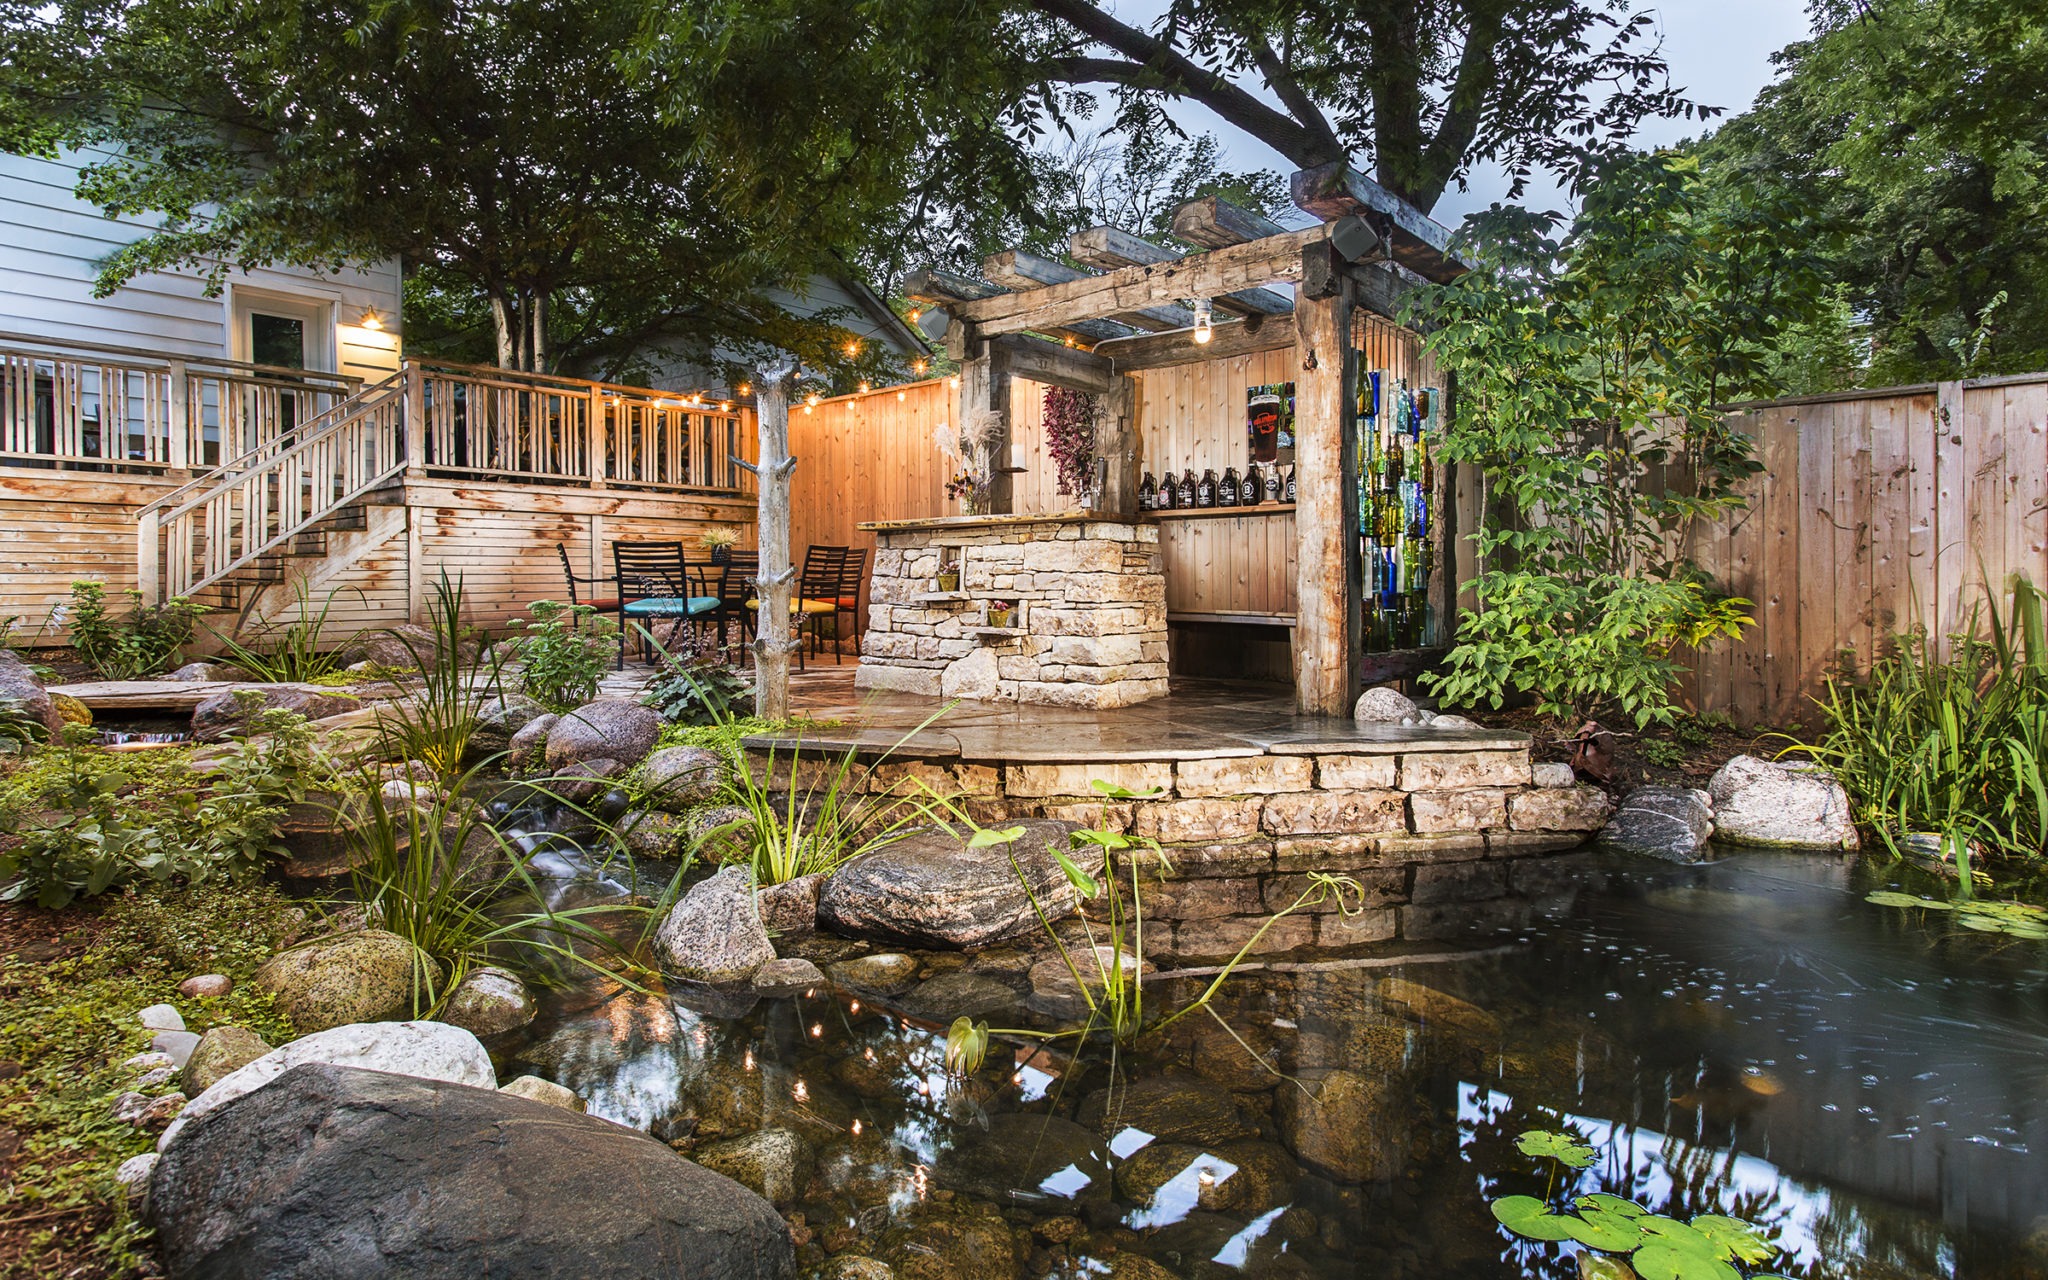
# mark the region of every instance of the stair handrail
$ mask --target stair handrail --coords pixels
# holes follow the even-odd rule
[[[226,481],[238,482],[258,470],[280,470],[301,453],[308,451],[344,429],[356,418],[366,414],[403,390],[403,378],[394,375],[344,401],[353,411],[322,428],[294,441],[290,447],[270,454],[260,467],[252,467],[209,487],[208,492],[192,498],[177,508],[161,515],[162,522],[166,524],[210,501],[215,491],[223,487]],[[401,452],[393,466],[357,491],[359,493],[403,470],[406,462]],[[169,498],[190,489],[201,481],[195,481],[170,495],[138,510],[137,515],[158,511]],[[217,468],[201,480],[218,476],[230,468]],[[263,450],[259,448],[243,455],[238,463]]]
[[[196,488],[213,486],[229,474],[247,470],[260,455],[271,461],[282,459],[290,451],[339,429],[360,410],[381,399],[378,393],[402,388],[404,372],[402,368],[384,379],[359,389],[293,429],[294,443],[288,450],[279,451],[275,441],[257,445],[201,474],[137,509],[136,517],[159,512]]]

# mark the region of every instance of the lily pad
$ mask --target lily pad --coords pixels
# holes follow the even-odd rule
[[[1591,1165],[1597,1157],[1594,1149],[1573,1134],[1540,1130],[1530,1130],[1518,1135],[1516,1145],[1521,1152],[1532,1157],[1553,1159],[1570,1168],[1582,1169]]]
[[[1536,1197],[1524,1195],[1511,1195],[1492,1202],[1490,1209],[1497,1220],[1511,1231],[1526,1238],[1544,1241],[1561,1241],[1572,1238],[1569,1225],[1580,1220],[1554,1213],[1544,1201]]]
[[[1568,1215],[1563,1218],[1572,1238],[1592,1248],[1615,1253],[1627,1253],[1643,1243],[1644,1235],[1637,1217],[1599,1209],[1587,1209],[1575,1218]]]
[[[1574,1199],[1574,1207],[1582,1211],[1593,1210],[1634,1219],[1648,1215],[1649,1211],[1636,1202],[1604,1193],[1591,1193]]]
[[[1734,1218],[1720,1215],[1701,1215],[1691,1218],[1689,1226],[1721,1246],[1734,1260],[1753,1265],[1768,1261],[1776,1251],[1750,1224]]]
[[[1661,1215],[1647,1215],[1636,1220],[1636,1224],[1646,1238],[1644,1246],[1664,1248],[1703,1258],[1717,1260],[1731,1256],[1731,1250],[1705,1233],[1677,1220]]]
[[[1741,1280],[1740,1273],[1730,1264],[1717,1258],[1690,1252],[1661,1243],[1645,1244],[1632,1255],[1631,1264],[1641,1280]]]
[[[1869,893],[1865,900],[1875,905],[1904,908],[1918,908],[1944,910],[1951,910],[1951,904],[1944,901],[1916,896],[1897,891],[1886,890]]]

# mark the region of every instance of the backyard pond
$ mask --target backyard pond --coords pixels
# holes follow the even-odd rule
[[[502,1078],[529,1072],[570,1086],[594,1113],[650,1132],[704,1162],[765,1186],[795,1224],[802,1258],[874,1256],[905,1277],[1566,1277],[1582,1275],[1574,1239],[1530,1239],[1501,1225],[1496,1202],[1525,1195],[1565,1208],[1599,1192],[1677,1221],[1740,1220],[1768,1245],[1728,1262],[1635,1260],[1643,1276],[2014,1277],[2048,1275],[2048,954],[2039,942],[1960,928],[1950,912],[1903,910],[1865,900],[1876,889],[1931,890],[1838,857],[1743,851],[1699,867],[1571,858],[1518,922],[1426,953],[1305,957],[1236,975],[1212,1007],[1133,1047],[1049,1045],[1001,1029],[1052,1029],[1071,1016],[1071,991],[1048,990],[1045,947],[889,958],[831,938],[785,940],[779,950],[816,959],[838,981],[783,999],[582,987],[553,994],[537,1023],[493,1045]],[[962,1080],[946,1073],[946,1025],[963,1012],[998,1029],[982,1070]],[[1524,1152],[1530,1130],[1566,1134],[1583,1168]],[[1158,1009],[1179,1007],[1202,981],[1166,975],[1146,989]],[[556,891],[574,903],[626,891],[585,871]],[[576,875],[576,856],[558,853],[542,869]]]

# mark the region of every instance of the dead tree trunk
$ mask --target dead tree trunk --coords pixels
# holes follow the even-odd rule
[[[758,625],[754,646],[756,714],[771,721],[785,719],[788,713],[788,678],[790,658],[798,642],[790,635],[794,567],[791,561],[791,473],[797,461],[788,455],[788,378],[795,364],[787,359],[758,371],[756,404],[759,440],[758,461],[750,467],[758,478],[758,522],[759,576],[756,582]]]

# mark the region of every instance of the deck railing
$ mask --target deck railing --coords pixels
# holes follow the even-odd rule
[[[407,358],[398,372],[256,443],[138,511],[137,571],[140,588],[151,602],[203,591],[400,478],[458,478],[573,487],[705,492],[737,497],[752,492],[752,475],[737,464],[747,443],[740,412],[659,391]]]
[[[275,445],[360,389],[361,379],[347,375],[300,371],[93,343],[52,341],[0,332],[0,465],[54,469],[153,473],[211,467],[228,458]]]

